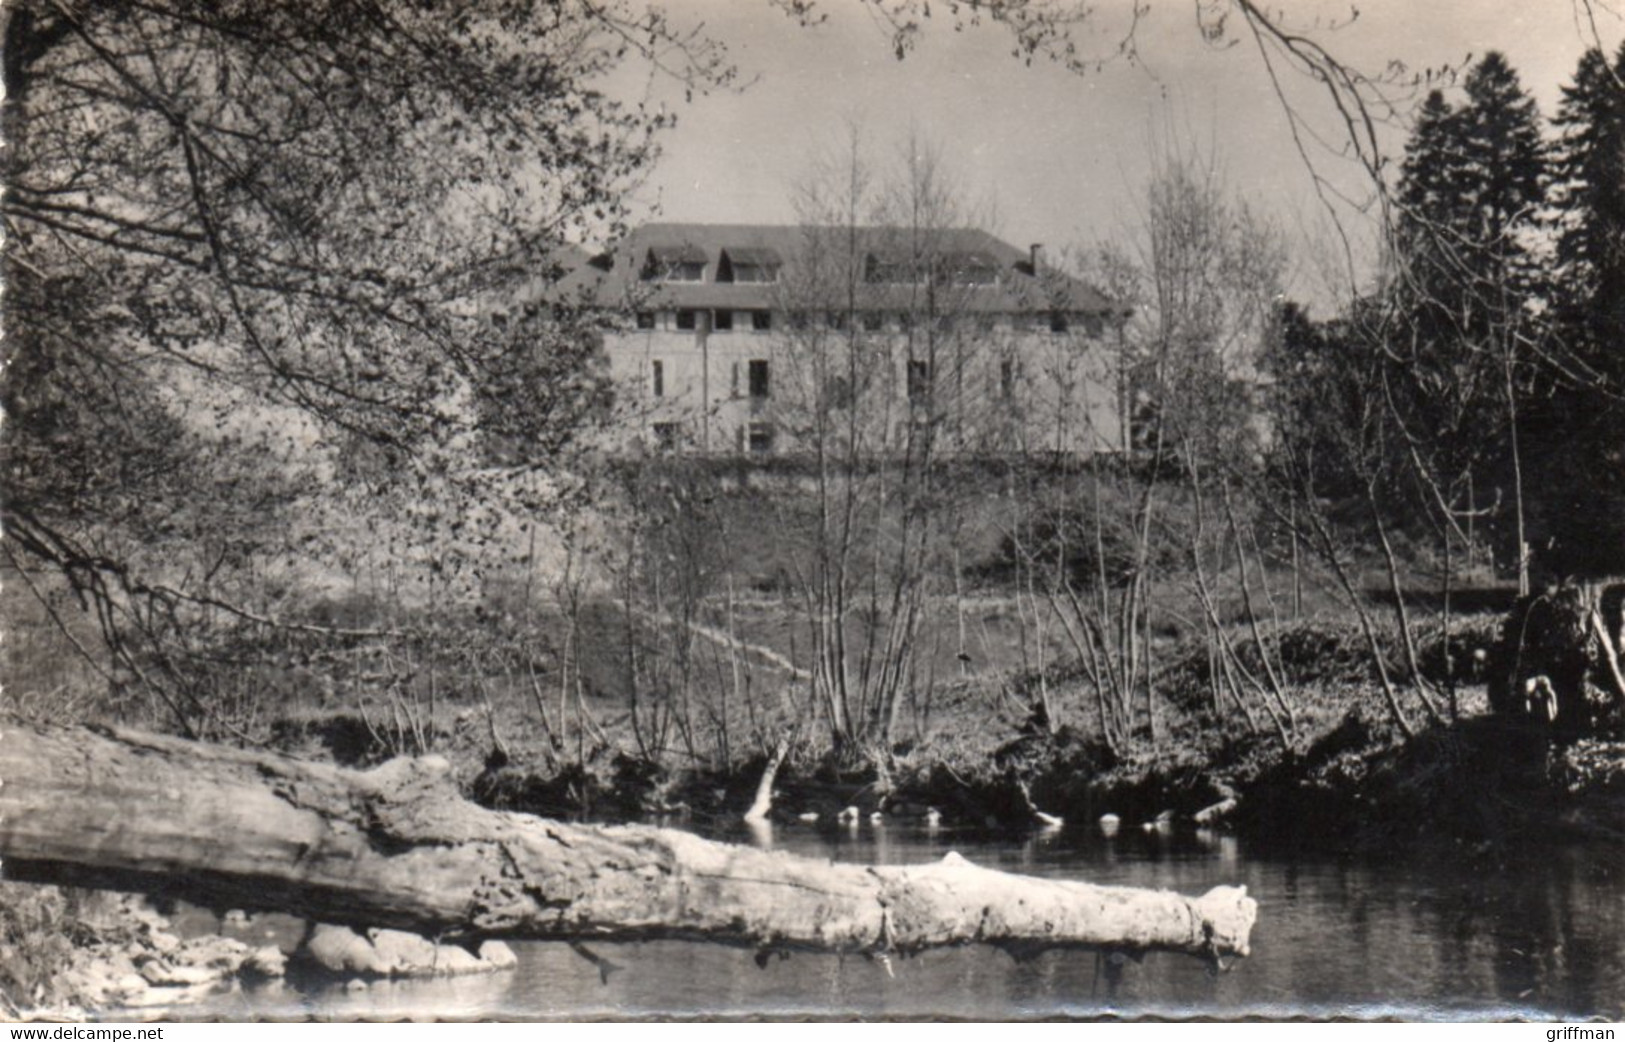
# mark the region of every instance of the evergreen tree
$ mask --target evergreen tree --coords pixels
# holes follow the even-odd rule
[[[1623,44],[1611,70],[1600,51],[1590,50],[1581,59],[1571,86],[1566,86],[1555,123],[1560,133],[1553,160],[1554,202],[1559,210],[1556,272],[1566,329],[1587,361],[1606,362],[1592,356],[1600,346],[1618,342],[1625,334],[1625,84],[1625,48]]]
[[[1420,109],[1402,169],[1398,247],[1419,307],[1453,323],[1456,334],[1480,337],[1511,318],[1507,311],[1523,309],[1536,284],[1537,265],[1526,241],[1537,230],[1543,204],[1546,162],[1536,106],[1502,55],[1491,51],[1466,75],[1464,104],[1453,108],[1439,90],[1431,92]]]
[[[1546,157],[1536,106],[1502,55],[1491,51],[1465,76],[1462,102],[1453,107],[1438,90],[1426,97],[1407,148],[1397,195],[1401,210],[1394,242],[1398,276],[1380,328],[1368,331],[1384,340],[1392,363],[1382,378],[1400,438],[1392,449],[1407,459],[1431,499],[1481,494],[1504,503],[1504,556],[1515,556],[1526,537],[1519,423],[1534,385],[1543,295],[1540,259],[1532,249],[1545,207]],[[1470,510],[1475,504],[1463,500],[1451,509]]]
[[[1457,155],[1451,151],[1456,145],[1458,117],[1439,89],[1429,92],[1418,113],[1416,125],[1406,147],[1399,194],[1402,215],[1398,228],[1398,251],[1407,263],[1409,275],[1414,286],[1433,290],[1428,295],[1439,300],[1450,283],[1449,244],[1462,238],[1462,228],[1456,227]]]
[[[1523,237],[1535,229],[1545,202],[1546,157],[1536,105],[1502,55],[1492,51],[1466,76],[1467,105],[1460,111],[1460,190],[1473,262],[1481,282],[1499,293],[1507,289],[1528,289],[1531,261]]]
[[[1625,79],[1625,49],[1622,45],[1611,70],[1601,51],[1589,50],[1579,62],[1572,85],[1565,87],[1555,123],[1560,133],[1553,155],[1553,202],[1558,212],[1553,304],[1562,342],[1550,397],[1531,416],[1532,454],[1542,474],[1544,493],[1536,526],[1548,563],[1556,572],[1596,575],[1625,571],[1625,492],[1617,478],[1625,469],[1624,405],[1625,387]]]

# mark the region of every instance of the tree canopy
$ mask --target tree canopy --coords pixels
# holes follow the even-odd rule
[[[594,80],[634,54],[655,55],[673,73],[702,86],[730,78],[719,51],[642,8],[592,2],[320,0],[285,4],[152,0],[110,3],[19,0],[5,10],[5,265],[7,336],[4,523],[13,550],[64,575],[83,603],[94,606],[116,652],[131,634],[189,606],[223,600],[219,582],[256,555],[311,559],[329,543],[321,500],[348,495],[354,518],[385,502],[357,489],[389,490],[414,507],[470,472],[483,445],[487,461],[535,467],[566,447],[605,398],[592,322],[559,296],[499,324],[491,319],[527,285],[552,281],[576,240],[613,234],[667,116],[607,97]],[[264,611],[265,591],[245,589],[242,611]]]

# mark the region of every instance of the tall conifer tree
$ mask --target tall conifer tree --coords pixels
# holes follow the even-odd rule
[[[1540,262],[1533,248],[1545,207],[1546,157],[1536,105],[1502,55],[1492,51],[1466,74],[1461,102],[1453,107],[1438,90],[1424,100],[1404,160],[1398,194],[1401,213],[1395,243],[1400,278],[1392,302],[1390,328],[1380,332],[1397,364],[1384,380],[1385,393],[1403,437],[1395,450],[1412,459],[1423,479],[1445,499],[1468,498],[1452,509],[1475,509],[1475,489],[1506,504],[1503,546],[1513,553],[1526,540],[1519,415],[1532,383],[1541,298]]]
[[[1581,59],[1572,85],[1565,87],[1555,123],[1560,135],[1553,157],[1554,201],[1559,211],[1556,262],[1560,296],[1570,334],[1586,342],[1581,348],[1588,361],[1605,361],[1591,356],[1605,345],[1625,341],[1625,48],[1623,44],[1611,70],[1600,51],[1590,50]]]
[[[1539,521],[1550,565],[1560,573],[1595,575],[1625,571],[1625,491],[1619,479],[1625,468],[1625,284],[1625,49],[1622,45],[1611,69],[1602,52],[1594,49],[1582,56],[1571,85],[1565,87],[1555,123],[1559,133],[1553,156],[1552,201],[1558,213],[1552,300],[1561,343],[1551,396],[1534,418],[1533,449],[1545,486]]]

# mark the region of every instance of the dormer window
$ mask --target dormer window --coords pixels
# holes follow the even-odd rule
[[[931,269],[928,259],[918,254],[900,248],[895,250],[871,252],[865,255],[863,271],[865,281],[873,284],[916,285],[924,282]]]
[[[640,276],[645,281],[678,282],[703,282],[707,259],[705,252],[698,247],[690,245],[649,247]]]
[[[939,279],[948,284],[972,286],[992,285],[997,282],[998,262],[990,255],[974,252],[947,253],[939,258],[936,267]]]
[[[776,251],[764,248],[747,248],[736,247],[723,250],[718,260],[717,283],[777,283],[782,260]]]
[[[908,264],[904,261],[871,253],[865,256],[864,269],[865,281],[872,284],[890,284],[910,282]]]

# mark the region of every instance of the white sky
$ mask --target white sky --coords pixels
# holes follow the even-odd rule
[[[664,155],[638,200],[641,216],[684,221],[794,222],[794,188],[815,156],[840,148],[847,119],[857,120],[876,159],[889,159],[913,129],[935,146],[974,202],[994,209],[988,228],[1019,247],[1038,241],[1053,251],[1125,235],[1139,209],[1140,187],[1157,147],[1195,145],[1216,157],[1227,183],[1293,235],[1313,235],[1326,221],[1251,37],[1223,49],[1203,43],[1195,22],[1195,0],[1154,0],[1136,35],[1142,66],[1114,64],[1082,76],[1041,61],[1028,68],[1010,54],[1011,37],[996,24],[955,32],[940,0],[916,48],[902,62],[893,57],[887,32],[857,0],[820,0],[826,24],[802,28],[765,0],[673,0],[668,9],[678,24],[699,24],[726,44],[750,87],[685,101],[672,83],[625,74],[611,88],[616,94],[653,97],[678,114],[678,127],[664,137]],[[1349,0],[1279,0],[1292,27],[1308,29],[1336,56],[1372,75],[1398,60],[1413,72],[1453,64],[1495,48],[1505,53],[1549,118],[1592,32],[1572,0],[1363,0],[1356,20],[1337,28],[1315,28],[1349,18]],[[1099,29],[1076,34],[1084,48],[1110,54],[1126,24],[1127,0],[1097,0]],[[1294,101],[1329,129],[1314,85],[1301,76],[1286,80]],[[1611,55],[1625,29],[1606,1],[1596,7],[1596,27]],[[1396,156],[1404,137],[1393,135]]]

